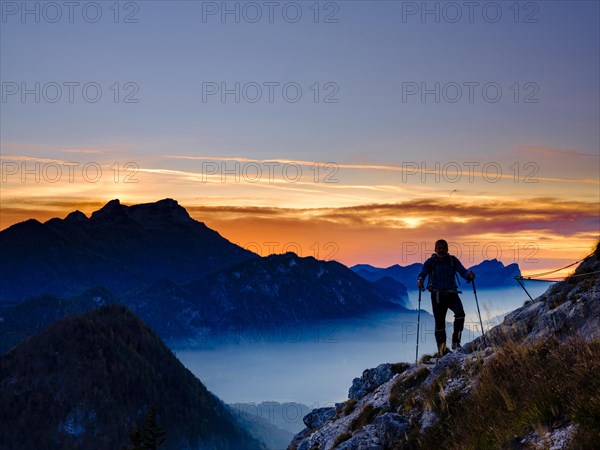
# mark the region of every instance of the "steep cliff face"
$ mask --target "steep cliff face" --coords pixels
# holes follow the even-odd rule
[[[362,377],[355,379],[346,402],[311,412],[304,421],[308,428],[297,434],[288,450],[348,450],[352,449],[371,450],[422,448],[593,448],[600,438],[600,314],[600,244],[595,250],[576,270],[572,277],[549,288],[546,293],[506,316],[504,322],[487,332],[485,342],[479,337],[461,349],[438,360],[425,357],[418,365],[386,364],[365,371]]]

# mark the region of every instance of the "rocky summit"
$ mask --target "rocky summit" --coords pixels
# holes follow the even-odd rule
[[[295,436],[287,450],[374,450],[424,448],[494,448],[529,449],[596,448],[600,433],[600,242],[594,253],[587,257],[572,275],[550,287],[544,294],[506,316],[503,322],[486,333],[485,340],[480,336],[455,353],[451,353],[440,359],[425,355],[418,364],[382,364],[355,379],[345,402],[311,412],[304,419],[306,428]]]

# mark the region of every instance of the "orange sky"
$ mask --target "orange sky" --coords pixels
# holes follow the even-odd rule
[[[223,181],[220,169],[223,159],[185,159],[166,156],[162,165],[150,162],[130,167],[98,162],[103,174],[92,183],[96,167],[91,165],[85,178],[75,169],[71,180],[66,170],[59,179],[56,166],[66,161],[13,155],[3,158],[0,225],[2,229],[30,217],[43,221],[53,217],[63,217],[76,208],[89,215],[111,199],[118,198],[125,204],[151,202],[168,197],[174,198],[196,218],[237,244],[263,255],[289,250],[307,256],[337,260],[347,265],[367,263],[381,267],[397,264],[405,265],[424,260],[433,250],[433,241],[443,237],[450,242],[451,252],[459,256],[465,265],[475,264],[484,259],[499,258],[506,264],[517,262],[525,273],[534,273],[566,265],[588,254],[599,236],[598,180],[588,177],[572,180],[539,174],[529,183],[514,179],[514,173],[494,182],[476,173],[470,178],[466,170],[459,182],[449,184],[450,171],[437,174],[428,168],[424,174],[416,165],[339,164],[335,166],[305,161],[294,163],[278,160],[279,167],[290,166],[287,174],[274,171],[270,178],[266,171],[258,181],[256,167],[268,168],[268,162],[247,159],[225,160],[228,169],[239,167],[239,174],[229,174]],[[193,164],[210,160],[212,165],[199,165],[203,171]],[[507,172],[508,162],[497,162]],[[293,171],[301,168],[302,176],[297,178]],[[180,167],[169,166],[174,160]]]

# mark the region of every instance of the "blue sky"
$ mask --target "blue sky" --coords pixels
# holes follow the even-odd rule
[[[88,213],[105,201],[118,196],[125,204],[174,196],[186,207],[332,208],[439,198],[471,204],[546,199],[554,202],[583,201],[578,209],[592,212],[572,231],[583,249],[598,235],[600,85],[599,3],[594,1],[482,2],[475,6],[472,22],[465,2],[428,2],[426,7],[440,9],[439,23],[432,14],[421,16],[425,3],[396,1],[278,2],[271,24],[265,2],[227,2],[225,7],[241,11],[239,24],[232,15],[202,15],[212,8],[223,9],[224,2],[176,1],[120,2],[118,23],[114,23],[114,2],[84,2],[75,9],[72,24],[63,2],[56,2],[63,18],[50,24],[57,10],[42,2],[3,2],[0,38],[2,90],[0,137],[3,162],[66,161],[82,164],[93,160],[105,167],[134,161],[140,169],[137,185],[23,183],[10,177],[2,185],[3,228],[27,217],[45,218],[78,208]],[[198,184],[202,160],[189,158],[328,162],[340,166],[337,186],[305,185]],[[516,183],[506,178],[497,183],[476,181],[455,184],[430,178],[401,180],[397,168],[408,162],[431,169],[449,162],[499,165],[505,175],[518,168],[520,180],[529,173],[540,179],[534,184]],[[237,81],[251,97],[255,85],[263,87],[260,102],[234,101],[230,94],[223,103],[218,94],[203,98],[203,82],[233,88]],[[37,83],[53,96],[52,83],[63,86],[62,98],[55,103],[7,94],[7,89],[24,86],[31,88]],[[436,103],[433,96],[405,95],[408,86],[431,89],[439,82],[442,98]],[[96,104],[83,99],[80,86],[96,82],[103,95]],[[302,89],[302,97],[295,104],[285,100],[281,87],[289,82]],[[502,97],[494,103],[481,91],[484,84],[500,90]],[[78,83],[72,103],[67,100],[66,82]],[[23,7],[40,10],[39,24],[31,14],[21,17]],[[242,13],[252,14],[259,8],[263,18],[251,24]],[[285,6],[289,19],[300,9],[303,16],[294,24],[281,15]],[[412,217],[404,231],[412,232],[423,220]],[[215,220],[214,225],[233,233],[236,226]],[[266,83],[276,83],[273,102],[269,102]],[[528,239],[539,239],[537,225],[526,231]],[[95,24],[88,21],[98,9],[103,15]],[[550,226],[544,230],[555,238],[562,232]],[[467,84],[474,86],[472,103],[468,98]],[[450,23],[458,9],[463,17],[455,23]],[[122,23],[129,12],[136,23]],[[82,7],[90,3],[94,6],[83,16]],[[315,83],[318,83],[319,101],[314,102]],[[127,93],[138,103],[124,103]],[[499,8],[502,15],[494,24],[493,16]],[[323,23],[328,14],[336,23]],[[314,19],[315,8],[319,10],[318,24]],[[322,101],[329,94],[334,103]]]
[[[135,144],[145,153],[172,151],[194,154],[214,151],[232,156],[319,158],[325,153],[331,160],[376,159],[382,162],[399,162],[417,153],[437,158],[448,153],[478,157],[498,154],[517,145],[540,145],[588,152],[598,149],[598,2],[536,2],[539,12],[520,4],[521,15],[530,14],[538,23],[515,23],[510,3],[502,3],[502,17],[497,24],[487,22],[477,7],[472,24],[465,16],[459,23],[435,23],[432,15],[423,24],[418,15],[402,17],[403,2],[336,2],[338,23],[313,23],[312,2],[300,2],[304,17],[297,23],[288,23],[275,11],[274,22],[236,23],[231,15],[224,24],[217,16],[209,16],[202,22],[203,2],[181,2],[141,1],[134,16],[139,23],[114,23],[107,3],[103,3],[103,18],[97,23],[88,23],[76,13],[74,23],[65,20],[55,23],[34,23],[31,15],[25,24],[10,15],[2,25],[2,81],[32,82],[96,81],[104,88],[104,97],[97,105],[81,101],[44,105],[8,101],[2,104],[2,141],[71,146]],[[285,103],[277,90],[275,102],[235,103],[232,96],[222,105],[217,96],[202,104],[202,82],[233,83],[296,82],[303,86],[303,100],[294,104]],[[476,88],[475,102],[435,103],[432,95],[424,105],[415,95],[402,104],[402,82],[430,83],[495,82],[501,84],[503,97],[497,104],[486,103]],[[109,103],[108,85],[130,81],[139,85],[138,104]],[[315,82],[336,82],[338,104],[313,103],[309,88]],[[514,103],[510,86],[530,82],[539,85],[538,104]]]

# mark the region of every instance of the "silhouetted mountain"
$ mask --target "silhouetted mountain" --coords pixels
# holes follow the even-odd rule
[[[351,269],[356,272],[362,271],[369,272],[373,272],[381,270],[381,269],[371,265],[367,264],[357,264],[353,266],[352,265]]]
[[[182,340],[192,340],[207,329],[212,329],[211,324],[206,321],[204,313],[198,308],[198,303],[190,292],[184,288],[168,280],[161,280],[151,284],[141,286],[121,296],[122,302],[126,305],[165,340],[170,343]]]
[[[0,268],[0,301],[14,301],[45,294],[72,296],[95,286],[104,286],[118,295],[145,283],[165,278],[178,283],[185,283],[258,256],[230,242],[202,223],[195,220],[174,200],[167,199],[152,203],[124,207],[118,200],[112,200],[89,218],[79,211],[72,212],[63,220],[55,218],[43,224],[35,220],[18,223],[0,232]]]
[[[335,261],[319,261],[312,257],[299,257],[292,252],[281,255],[273,255],[263,258],[253,259],[184,286],[191,292],[206,323],[215,325],[220,329],[236,326],[282,325],[305,321],[363,316],[372,312],[403,307],[385,291],[355,274],[345,266]]]
[[[407,304],[406,288],[390,278],[385,278],[375,283],[364,280],[342,264],[317,260],[311,257],[302,258],[292,253],[255,258],[183,286],[165,279],[137,287],[117,298],[105,289],[96,288],[74,297],[41,296],[13,304],[0,305],[0,336],[6,337],[0,345],[0,355],[25,338],[40,332],[56,320],[70,314],[89,311],[101,305],[115,303],[126,305],[164,340],[177,347],[206,342],[211,336],[224,331],[293,325],[315,321],[366,316],[375,312],[403,309]]]
[[[108,304],[117,304],[121,302],[111,292],[103,288],[94,288],[76,296],[66,299],[48,295],[41,296],[23,301],[15,304],[0,304],[0,356],[4,353],[27,338],[42,332],[52,324],[65,316],[84,313]]]
[[[248,421],[253,421],[259,418],[265,420],[281,429],[296,433],[304,428],[304,424],[302,418],[312,410],[305,404],[294,402],[287,402],[283,403],[271,401],[266,401],[259,403],[236,403],[228,405],[233,409],[235,416],[245,416]]]
[[[39,332],[56,320],[67,315],[87,311],[106,303],[121,303],[127,306],[169,343],[194,343],[212,333],[232,329],[295,324],[326,319],[355,318],[388,309],[397,309],[407,305],[406,289],[388,280],[378,286],[363,279],[341,264],[299,257],[292,253],[262,258],[231,243],[203,224],[192,219],[176,201],[168,199],[159,202],[128,207],[113,199],[89,218],[79,211],[71,212],[64,220],[52,219],[43,224],[31,219],[0,232],[0,263],[4,269],[0,275],[0,352],[4,352],[25,338]],[[96,286],[104,286],[99,302]]]
[[[388,277],[406,286],[413,286],[416,280],[422,265],[423,264],[417,263],[404,267],[396,264],[386,268],[379,268],[365,264],[359,264],[351,267],[351,269],[364,278],[370,281],[375,282],[385,277]]]
[[[239,403],[228,405],[233,415],[241,426],[260,442],[264,443],[268,450],[283,450],[289,445],[295,434],[303,428],[298,426],[294,432],[282,428],[275,423],[275,418],[270,414],[276,414],[276,409],[281,407],[279,403],[269,402],[264,402],[259,404],[247,404]],[[309,411],[308,407],[304,406],[305,410],[295,409],[294,412],[300,413],[297,418],[298,424],[302,424],[302,417]],[[264,405],[274,405],[268,409]]]
[[[374,282],[374,284],[384,291],[388,293],[392,298],[395,298],[405,306],[406,306],[406,299],[408,296],[407,289],[405,285],[397,281],[389,276],[385,276],[381,278]]]
[[[253,437],[264,444],[267,450],[282,450],[286,449],[288,445],[294,437],[293,433],[283,430],[261,418],[254,418],[249,420],[244,417],[237,417],[238,424]]]
[[[476,273],[476,283],[477,287],[488,287],[492,288],[510,286],[512,287],[517,286],[514,279],[515,276],[521,276],[521,273],[518,264],[514,263],[504,266],[504,264],[496,259],[491,260],[484,260],[479,264],[468,268]]]
[[[159,424],[168,434],[163,450],[204,449],[260,449],[265,448],[238,426],[228,408],[182,365],[156,334],[123,306],[105,306],[85,315],[62,319],[42,334],[29,339],[0,358],[0,449],[34,450],[57,448],[63,449],[114,450],[128,444],[129,433],[139,424],[151,405],[157,406]]]
[[[476,281],[478,286],[492,288],[515,286],[514,276],[521,276],[521,273],[518,264],[514,263],[506,266],[501,262],[496,259],[491,260],[485,260],[480,263],[469,268],[475,272],[477,277]],[[375,282],[385,277],[389,277],[406,286],[410,287],[414,287],[419,273],[422,267],[422,263],[415,263],[408,266],[393,265],[387,268],[379,268],[365,264],[360,264],[350,267],[353,271],[362,277],[370,281]]]

